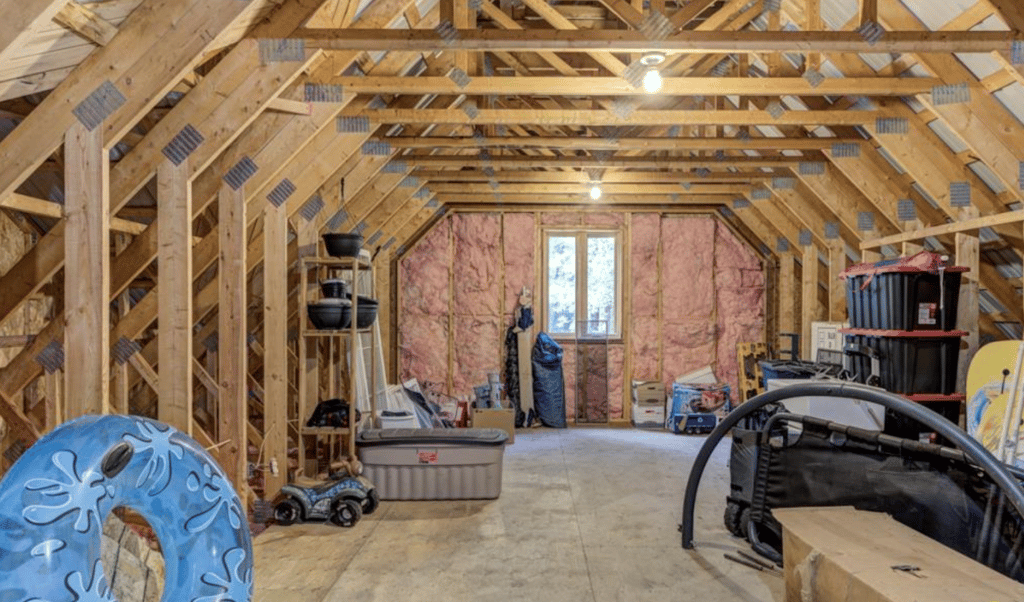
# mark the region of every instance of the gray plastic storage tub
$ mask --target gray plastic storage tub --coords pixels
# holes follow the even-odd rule
[[[364,467],[364,474],[375,486],[381,499],[388,500],[496,499],[501,494],[503,453],[509,436],[501,429],[379,429],[361,431],[358,436],[359,457]]]

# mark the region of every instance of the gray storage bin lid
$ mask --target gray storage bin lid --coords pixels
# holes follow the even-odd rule
[[[506,444],[509,438],[507,433],[500,429],[476,429],[470,428],[438,429],[420,428],[418,429],[370,429],[362,431],[358,434],[357,441],[358,445],[365,447],[410,444],[434,445],[445,444],[468,446],[498,446]]]

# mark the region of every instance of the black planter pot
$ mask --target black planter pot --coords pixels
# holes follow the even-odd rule
[[[323,235],[326,250],[329,255],[333,257],[357,257],[363,245],[363,239],[362,235],[353,233],[328,233]]]
[[[323,330],[332,330],[343,329],[349,327],[351,323],[351,307],[347,305],[337,304],[308,304],[307,311],[311,322],[316,329]]]
[[[357,311],[357,328],[361,329],[370,327],[376,321],[378,310],[378,304],[376,300],[360,297],[358,302]]]
[[[335,298],[339,299],[344,298],[348,298],[348,285],[347,281],[339,279],[327,279],[321,281],[320,285],[322,293],[325,298]]]

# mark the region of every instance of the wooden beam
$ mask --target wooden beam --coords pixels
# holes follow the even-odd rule
[[[70,0],[64,6],[54,17],[54,21],[87,40],[101,46],[106,46],[118,32],[117,28],[92,10],[74,0]]]
[[[28,39],[35,36],[61,9],[68,0],[24,0],[4,6],[3,18],[0,22],[0,63],[5,63],[17,52],[21,51]]]
[[[497,194],[532,194],[540,196],[555,195],[568,196],[589,194],[591,183],[566,184],[500,183],[496,189],[489,184],[461,183],[434,183],[428,184],[430,192],[443,196],[447,194],[474,194],[482,196]],[[628,196],[669,195],[675,194],[696,196],[703,195],[745,195],[751,192],[752,186],[744,184],[694,184],[685,186],[681,184],[622,184],[599,182],[603,195]]]
[[[430,136],[424,137],[397,136],[381,138],[395,149],[472,148],[506,147],[571,149],[576,150],[687,150],[706,151],[710,148],[717,150],[830,150],[835,143],[862,144],[863,139],[812,138],[767,138],[749,139],[727,138],[682,138],[660,137],[622,138],[612,141],[597,137],[553,136],[508,136],[483,138]]]
[[[264,212],[264,288],[263,312],[264,318],[263,339],[265,352],[263,369],[265,394],[264,403],[264,446],[262,462],[265,478],[265,499],[273,499],[288,480],[288,410],[289,406],[288,333],[288,267],[288,220],[285,206],[277,207],[267,202]]]
[[[192,358],[192,202],[188,160],[176,165],[166,159],[158,170],[159,235],[158,254],[160,285],[157,289],[158,303],[160,384],[158,406],[158,419],[190,435],[192,426],[192,387],[193,383]]]
[[[495,76],[474,78],[463,86],[447,77],[358,76],[336,78],[332,80],[348,91],[361,94],[411,94],[416,95],[441,94],[543,96],[566,96],[590,98],[594,96],[637,96],[638,90],[625,80],[617,77],[503,77]],[[658,97],[739,95],[756,96],[780,95],[821,96],[864,95],[877,96],[904,96],[928,93],[942,81],[934,78],[828,78],[815,87],[804,78],[730,78],[670,77],[664,79]]]
[[[847,318],[847,307],[845,289],[845,282],[840,278],[840,274],[846,269],[848,261],[845,244],[837,240],[833,240],[829,245],[829,280],[828,284],[829,298],[828,320],[832,322],[845,322]],[[813,360],[816,358],[808,358]]]
[[[778,328],[780,333],[792,333],[797,332],[796,313],[797,286],[795,264],[795,257],[791,254],[782,254],[779,259],[780,269],[779,273],[778,304],[779,309]],[[782,349],[781,340],[776,342],[777,348]]]
[[[619,157],[607,159],[568,156],[552,157],[516,155],[495,155],[488,157],[482,157],[478,155],[423,155],[421,156],[404,156],[401,161],[411,166],[439,168],[460,165],[465,166],[484,164],[494,168],[505,167],[523,168],[536,167],[650,168],[711,168],[729,166],[750,168],[795,166],[807,157],[729,157],[722,159],[711,157]]]
[[[978,233],[956,233],[956,265],[969,267],[969,271],[962,275],[958,306],[957,328],[969,332],[965,339],[966,349],[961,350],[958,367],[957,390],[962,393],[965,391],[967,370],[971,360],[978,349],[980,344],[979,329],[979,298],[980,252]],[[961,217],[969,219],[971,211],[976,214],[977,209],[963,209]]]
[[[811,323],[820,320],[818,294],[819,286],[818,269],[819,259],[817,246],[812,245],[804,246],[802,266],[802,278],[801,329],[801,358],[806,359],[815,359],[810,357],[811,343]]]
[[[108,350],[110,346],[109,295],[110,268],[109,229],[109,156],[103,146],[102,128],[90,130],[79,124],[69,128],[65,143],[65,208],[67,213],[66,254],[73,259],[65,267],[65,308],[66,338],[65,365],[68,419],[90,414],[110,413]]]
[[[538,205],[565,205],[586,207],[603,206],[610,208],[618,204],[631,205],[678,206],[683,205],[709,207],[729,204],[735,199],[735,195],[695,195],[691,196],[675,195],[602,195],[601,199],[596,203],[586,194],[571,195],[503,194],[472,194],[447,193],[436,196],[437,200],[443,204],[450,205],[470,204],[477,205],[513,204]]]
[[[11,209],[38,216],[60,219],[64,217],[63,207],[57,203],[21,194],[15,193],[6,198],[2,205]],[[146,224],[118,218],[110,218],[110,229],[115,232],[120,232],[135,235],[142,233],[146,228]]]
[[[861,26],[872,23],[878,24],[878,0],[861,0],[860,13]]]
[[[226,183],[222,185],[218,201],[219,263],[219,315],[218,319],[219,355],[218,381],[220,386],[219,403],[218,435],[223,440],[231,441],[222,449],[223,467],[235,486],[240,489],[247,481],[247,410],[248,406],[247,363],[248,351],[246,321],[246,199],[244,186],[235,191]]]
[[[267,110],[298,115],[310,115],[312,111],[311,103],[303,101],[280,98],[275,98],[268,103]]]
[[[307,46],[320,49],[369,52],[383,51],[437,52],[446,50],[524,52],[572,52],[643,53],[653,51],[699,54],[770,53],[798,53],[812,51],[838,53],[868,53],[875,52],[898,53],[1007,52],[1012,42],[1020,37],[1020,33],[992,31],[931,32],[911,31],[886,31],[876,43],[868,42],[856,31],[684,31],[665,40],[651,41],[642,32],[633,30],[601,30],[573,31],[561,29],[531,29],[529,36],[503,29],[456,30],[455,39],[449,41],[433,30],[412,29],[370,30],[349,28],[345,29],[299,29],[293,37],[304,39]]]
[[[975,230],[980,228],[1024,222],[1024,210],[1018,210],[982,217],[968,218],[943,225],[919,229],[889,236],[861,242],[860,247],[863,250],[879,248],[888,245],[893,245],[905,242],[922,240],[926,238],[959,233]]]
[[[789,111],[777,117],[765,111],[638,110],[624,117],[605,110],[521,109],[480,109],[474,118],[459,109],[366,109],[356,113],[374,124],[432,125],[437,124],[466,125],[517,125],[530,124],[552,126],[662,126],[666,124],[700,126],[729,125],[772,125],[777,126],[832,125],[863,126],[889,114],[882,111]]]
[[[245,3],[225,3],[219,0],[186,0],[155,5],[149,10],[135,11],[122,23],[119,34],[105,46],[94,50],[86,60],[31,112],[17,128],[0,142],[0,155],[7,158],[0,166],[0,200],[15,191],[61,144],[63,134],[79,121],[72,111],[78,103],[96,93],[101,85],[108,83],[125,99],[102,123],[103,145],[107,147],[117,142],[195,65],[203,51],[213,43],[215,37],[249,6]]]
[[[431,182],[488,182],[493,179],[503,182],[520,182],[587,183],[591,181],[588,173],[575,171],[536,171],[495,169],[494,176],[481,170],[452,170],[446,171],[421,168],[411,172],[412,176]],[[781,174],[773,171],[765,172],[760,170],[739,172],[719,171],[710,172],[704,177],[688,172],[646,171],[612,171],[606,170],[601,179],[605,183],[618,183],[661,184],[671,183],[756,182],[766,180]]]

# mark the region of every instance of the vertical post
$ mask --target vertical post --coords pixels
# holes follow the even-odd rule
[[[829,246],[829,299],[828,320],[834,322],[845,322],[847,318],[846,295],[845,285],[839,275],[847,268],[847,258],[845,244],[840,240],[833,240]]]
[[[287,450],[288,434],[287,420],[289,403],[287,330],[288,320],[288,227],[286,205],[277,208],[268,202],[264,214],[264,427],[264,464],[271,468],[265,470],[265,499],[273,499],[287,480],[288,460]]]
[[[822,22],[820,12],[820,6],[821,0],[806,0],[805,15],[806,24],[805,31],[812,32],[823,31]],[[806,69],[816,69],[820,68],[821,62],[821,53],[814,52],[807,55]]]
[[[297,409],[297,416],[299,431],[304,427],[320,397],[319,338],[302,336],[306,331],[307,311],[306,304],[309,284],[307,267],[302,258],[318,256],[318,241],[317,230],[311,222],[301,221],[296,224],[299,262],[299,295],[298,312],[299,330],[298,349],[299,353],[298,380],[299,401]],[[298,471],[308,475],[306,464],[306,438],[300,434],[298,438]]]
[[[129,414],[129,370],[127,362],[114,365],[111,395],[111,409],[114,414]],[[129,312],[130,295],[127,289],[117,297],[117,315],[119,320],[124,318]],[[118,256],[127,248],[129,243],[128,236],[124,234],[116,234],[115,238],[115,252]]]
[[[979,346],[979,292],[980,246],[977,231],[957,233],[955,237],[956,265],[968,267],[969,271],[962,276],[958,307],[957,328],[969,332],[966,338],[967,348],[961,351],[958,366],[957,391],[964,392],[966,388],[966,375],[969,364]],[[961,220],[970,219],[978,216],[977,208],[962,209],[959,216]]]
[[[878,0],[861,0],[860,20],[862,25],[869,23],[878,23],[878,18],[877,14],[878,6]]]
[[[777,326],[779,333],[791,333],[796,331],[795,314],[795,304],[797,295],[796,286],[796,278],[795,259],[793,254],[789,252],[784,252],[779,259],[778,294],[778,303],[779,313]],[[781,349],[781,340],[775,343]]]
[[[219,438],[231,441],[222,448],[223,467],[244,499],[244,486],[247,480],[247,377],[246,284],[246,199],[243,186],[236,190],[223,183],[219,195],[219,318],[219,369],[218,380],[220,387]]]
[[[904,256],[910,256],[918,253],[924,250],[923,244],[923,240],[919,241],[905,241],[902,245],[901,254]],[[904,232],[908,232],[922,229],[923,227],[921,220],[914,220],[902,222],[902,228]]]
[[[801,355],[803,359],[810,359],[811,343],[811,323],[820,319],[818,294],[819,282],[818,264],[819,260],[817,248],[813,245],[809,245],[803,248],[802,280]]]
[[[193,423],[192,284],[192,202],[188,160],[178,165],[165,159],[158,168],[158,259],[160,282],[157,288],[159,329],[158,348],[159,368],[158,419],[191,436]],[[222,282],[225,273],[221,271]]]
[[[66,220],[65,251],[65,320],[67,419],[84,415],[109,413],[110,405],[109,380],[109,293],[110,287],[109,250],[109,157],[103,145],[103,128],[97,127],[91,131],[77,122],[67,132],[65,142],[65,204]]]

